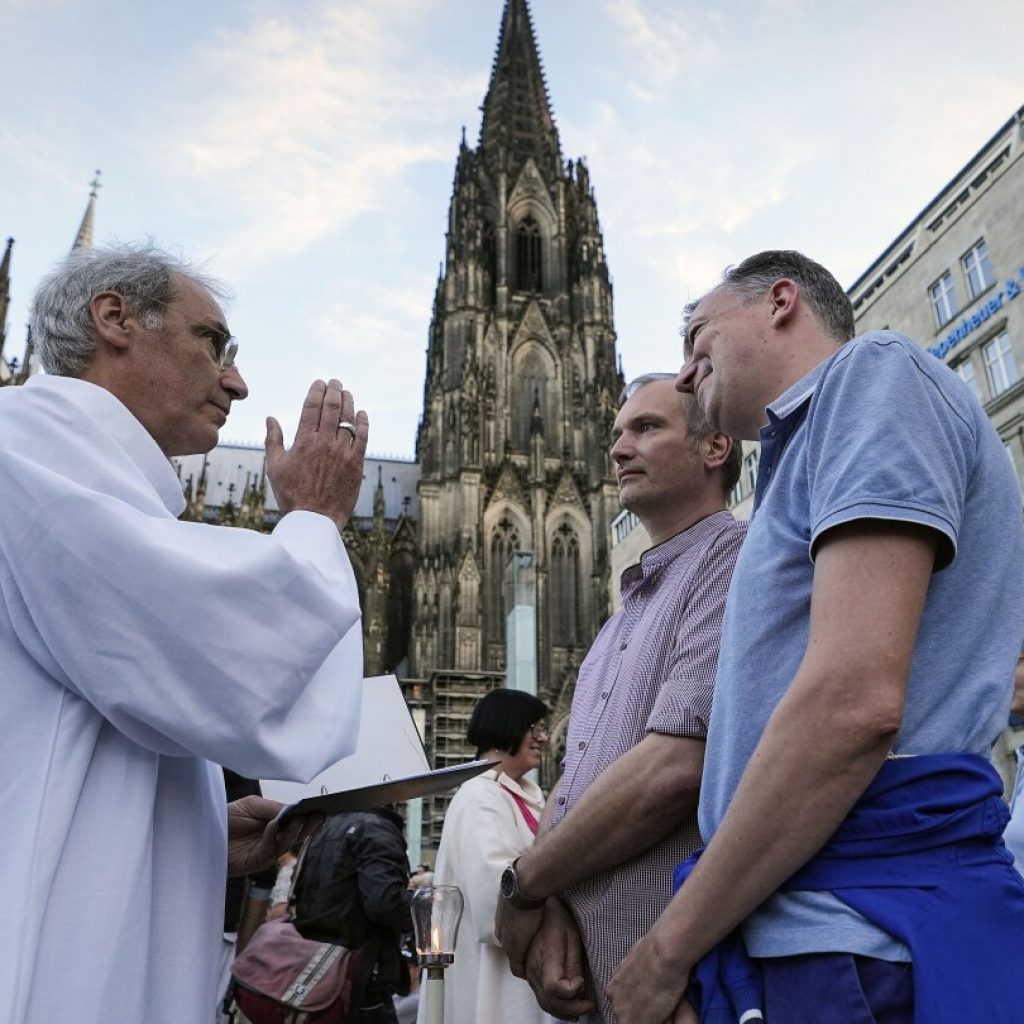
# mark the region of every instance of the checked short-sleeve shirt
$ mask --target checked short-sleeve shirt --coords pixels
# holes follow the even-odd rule
[[[727,590],[747,526],[722,510],[643,554],[640,562],[624,571],[621,582],[623,606],[603,627],[581,666],[572,706],[563,772],[555,800],[551,826],[556,828],[599,774],[652,732],[703,740],[707,734]],[[654,847],[611,870],[597,874],[561,894],[577,919],[587,953],[592,987],[601,1014],[591,1020],[614,1021],[604,993],[613,972],[632,945],[647,932],[672,897],[672,869],[701,843],[695,816],[689,817]]]

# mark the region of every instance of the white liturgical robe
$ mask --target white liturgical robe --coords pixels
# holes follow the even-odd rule
[[[286,514],[272,534],[177,521],[185,505],[179,480],[150,435],[112,394],[82,380],[45,376],[0,391],[0,891],[0,1022],[12,1024],[205,1024],[213,1020],[223,914],[226,855],[225,791],[219,764],[248,777],[307,780],[354,749],[358,728],[362,652],[358,594],[351,566],[334,522],[307,511]]]

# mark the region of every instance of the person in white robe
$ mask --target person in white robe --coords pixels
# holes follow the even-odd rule
[[[526,774],[538,768],[547,739],[546,705],[533,695],[517,690],[499,689],[486,694],[475,706],[467,731],[468,740],[477,747],[476,758],[498,763],[494,767],[460,786],[447,810],[433,878],[434,885],[456,885],[463,891],[464,907],[453,964],[445,970],[444,1024],[547,1024],[552,1020],[539,1006],[528,983],[512,975],[507,958],[496,938],[494,927],[501,873],[533,841],[545,803],[542,791]],[[422,993],[418,1009],[418,1024],[428,1021],[427,996]]]
[[[271,535],[177,520],[186,502],[168,456],[208,451],[233,404],[247,395],[213,283],[151,246],[125,246],[74,253],[40,285],[33,308],[32,335],[48,374],[0,391],[0,855],[0,1021],[11,1024],[205,1024],[213,1018],[228,849],[222,764],[247,777],[306,780],[355,749],[363,652],[357,586],[340,534],[359,493],[368,422],[338,382],[315,382],[306,398],[294,444],[285,451],[280,425],[268,419],[267,471],[283,516]],[[267,854],[262,820],[241,817],[232,845],[238,871]],[[254,813],[273,815],[275,804],[259,802]]]

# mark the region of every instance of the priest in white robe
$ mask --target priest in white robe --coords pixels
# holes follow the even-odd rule
[[[339,530],[352,512],[361,481],[368,421],[337,381],[312,385],[292,448],[285,451],[278,422],[268,419],[268,474],[284,516],[271,534],[182,522],[183,491],[167,457],[212,449],[233,402],[247,397],[214,284],[157,249],[129,246],[73,254],[40,285],[33,310],[33,337],[48,374],[0,392],[0,893],[0,1022],[16,1024],[209,1024],[214,1015],[227,848],[222,764],[248,777],[306,780],[355,749],[362,660],[359,594]]]

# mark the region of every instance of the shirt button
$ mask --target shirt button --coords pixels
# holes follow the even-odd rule
[[[578,745],[578,749],[580,750],[584,750],[586,746],[586,744],[584,741],[580,741]]]
[[[561,807],[562,806],[566,803],[566,799],[563,795],[558,798],[558,803]]]
[[[608,699],[609,694],[608,691],[603,691],[601,694],[601,699]]]
[[[619,649],[622,650],[626,650],[628,645],[627,641],[624,640],[620,642]]]

